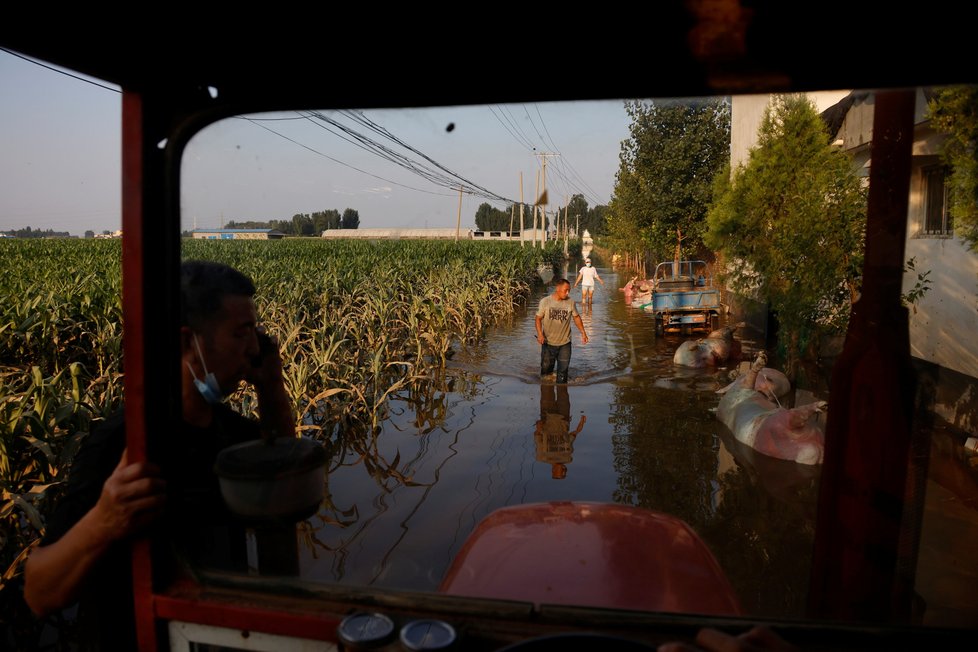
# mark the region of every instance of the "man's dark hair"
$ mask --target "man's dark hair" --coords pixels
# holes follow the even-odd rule
[[[228,295],[253,297],[255,293],[255,286],[247,276],[234,268],[225,264],[211,261],[192,260],[181,263],[181,326],[188,326],[195,331],[199,331],[220,312],[224,297]]]
[[[565,278],[557,278],[554,282],[554,286],[555,288],[563,284],[570,285],[570,281]]]

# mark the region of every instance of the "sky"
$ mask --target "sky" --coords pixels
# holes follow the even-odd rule
[[[544,159],[550,210],[582,193],[589,205],[607,204],[612,195],[622,142],[628,137],[629,120],[621,100],[381,110],[274,113],[231,118],[207,127],[188,143],[182,169],[182,229],[217,228],[228,222],[287,220],[297,213],[357,209],[361,227],[455,227],[459,217],[459,183],[465,187],[461,204],[461,227],[471,229],[478,206],[486,201],[501,210],[521,197],[530,204],[534,201]],[[74,235],[120,229],[121,95],[117,86],[52,66],[43,67],[0,49],[0,230],[30,227],[66,231]]]
[[[0,51],[0,231],[27,227],[67,231],[75,235],[83,235],[85,230],[116,230],[120,224],[121,95],[117,87],[100,82],[106,89]]]

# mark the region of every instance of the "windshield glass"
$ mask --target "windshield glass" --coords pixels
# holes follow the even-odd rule
[[[184,258],[215,258],[237,265],[254,279],[259,316],[280,346],[299,433],[322,444],[327,453],[325,497],[315,514],[297,525],[296,564],[302,581],[634,608],[593,588],[642,567],[641,558],[610,559],[614,527],[574,554],[603,559],[585,594],[551,594],[518,582],[510,592],[452,580],[467,562],[477,573],[481,558],[457,559],[474,531],[493,549],[493,534],[475,528],[498,509],[522,505],[592,503],[632,506],[675,517],[691,527],[715,558],[744,614],[794,618],[805,614],[832,363],[841,351],[852,302],[859,297],[874,94],[844,90],[792,96],[495,105],[393,110],[307,111],[241,116],[210,126],[189,143],[183,168]],[[955,624],[962,608],[948,546],[962,518],[974,523],[975,475],[964,445],[978,363],[971,337],[976,261],[948,215],[947,168],[940,154],[945,135],[928,120],[934,89],[919,89],[902,301],[910,308],[911,351],[920,394],[914,425],[934,447],[925,488],[916,498],[923,517],[915,588],[928,605],[924,623]],[[566,382],[546,366],[533,321],[563,277],[589,341],[571,327],[572,354]],[[765,447],[742,421],[759,413],[751,401],[795,417],[802,429],[771,423],[769,436],[793,443]],[[776,390],[735,400],[725,390],[764,352],[761,378]],[[522,528],[540,527],[541,514],[511,514]],[[671,609],[709,612],[723,609],[691,600]],[[245,385],[238,396],[245,413],[256,408]],[[600,283],[581,270],[589,256]],[[547,572],[572,572],[559,562]]]

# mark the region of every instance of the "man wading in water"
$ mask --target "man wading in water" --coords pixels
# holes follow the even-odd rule
[[[570,322],[572,318],[581,334],[583,344],[587,344],[589,340],[580,315],[577,311],[573,300],[569,299],[570,285],[568,280],[561,278],[556,280],[553,294],[543,298],[540,303],[535,318],[537,340],[541,345],[541,377],[556,371],[556,383],[567,383],[568,372],[571,352]]]

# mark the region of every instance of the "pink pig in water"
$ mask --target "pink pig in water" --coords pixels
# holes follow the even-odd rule
[[[790,382],[784,372],[764,366],[756,375],[754,383],[754,389],[773,401],[786,394],[791,390]],[[723,394],[736,387],[743,387],[748,375],[740,375],[724,388],[717,390],[717,394]],[[741,369],[748,366],[746,362],[741,364]]]
[[[623,287],[619,289],[624,292],[624,300],[626,305],[631,305],[633,299],[634,287],[635,282],[638,277],[634,275]]]
[[[791,409],[779,407],[754,388],[755,382],[766,361],[766,356],[762,351],[741,383],[741,378],[727,388],[720,401],[717,411],[717,418],[730,429],[736,439],[765,455],[807,465],[822,464],[824,449],[824,433],[812,417],[825,410],[827,403],[823,401]]]
[[[641,308],[652,302],[652,294],[654,285],[652,281],[647,280],[637,281],[633,279],[630,292],[632,299],[630,305],[636,308]]]
[[[674,355],[674,363],[683,366],[697,368],[722,365],[730,358],[739,356],[741,352],[741,344],[733,338],[734,331],[743,326],[743,322],[713,331],[705,338],[697,340],[688,340],[679,346]]]

